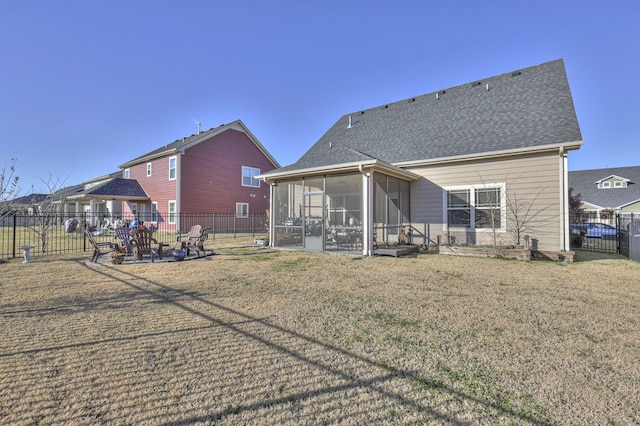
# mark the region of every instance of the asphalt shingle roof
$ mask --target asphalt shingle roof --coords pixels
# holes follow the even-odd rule
[[[86,191],[86,194],[94,196],[100,195],[108,198],[109,196],[114,197],[140,197],[147,198],[149,197],[136,179],[115,178]]]
[[[569,186],[574,189],[573,194],[580,194],[583,201],[605,208],[614,209],[640,200],[640,166],[632,166],[628,167],[620,167],[588,170],[572,171],[568,173]],[[627,184],[627,188],[598,188],[596,182],[613,175],[630,180]]]
[[[146,158],[151,157],[189,145],[192,142],[197,139],[205,137],[219,130],[224,127],[230,127],[231,123],[229,124],[224,124],[217,127],[206,130],[199,133],[190,135],[190,136],[179,139],[146,153],[127,162],[127,164],[130,164]]]
[[[273,171],[273,173],[359,161],[364,157],[378,159],[392,164],[492,152],[582,141],[581,135],[563,62],[561,59],[389,104],[343,115],[296,163]]]

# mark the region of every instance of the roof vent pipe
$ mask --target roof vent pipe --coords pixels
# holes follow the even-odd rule
[[[349,115],[348,120],[348,127],[346,128],[351,128],[352,126],[352,117],[353,116]]]
[[[489,85],[487,82],[486,87],[486,91],[489,91]]]

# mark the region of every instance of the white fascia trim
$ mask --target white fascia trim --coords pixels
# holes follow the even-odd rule
[[[378,160],[367,160],[347,163],[328,165],[304,169],[299,169],[278,173],[271,173],[257,176],[257,178],[268,182],[266,183],[293,177],[300,177],[324,174],[336,174],[348,172],[359,172],[363,169],[367,169],[367,171],[374,171],[383,172],[389,175],[412,181],[416,181],[422,177],[412,172],[388,163]]]
[[[464,155],[419,160],[394,163],[393,165],[404,168],[409,167],[416,167],[461,162],[490,159],[514,156],[559,151],[564,152],[571,150],[579,149],[584,141],[577,141],[568,143],[543,145],[535,147],[520,148],[507,150],[503,150]]]

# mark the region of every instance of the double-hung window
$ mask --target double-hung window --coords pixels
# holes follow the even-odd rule
[[[491,184],[489,185],[480,185],[464,187],[454,187],[445,189],[445,227],[452,228],[481,229],[494,229],[503,231],[505,222],[506,212],[504,184]]]
[[[176,178],[177,158],[176,156],[173,156],[169,158],[169,180],[175,180]]]
[[[148,177],[152,175],[152,162],[151,164],[150,162],[146,164],[146,176]]]
[[[471,193],[470,189],[458,189],[456,190],[451,190],[447,192],[447,223],[452,227],[470,227],[471,219]]]
[[[501,229],[501,191],[499,187],[494,187],[490,188],[474,189],[475,201],[475,227],[478,228]]]
[[[236,217],[248,217],[249,211],[249,204],[247,203],[236,203]]]
[[[158,202],[155,202],[155,201],[151,203],[151,221],[153,222],[157,222],[158,220]]]
[[[168,223],[171,224],[175,224],[176,222],[176,205],[177,205],[175,200],[170,200],[168,203]]]
[[[259,188],[260,184],[259,180],[255,177],[260,174],[260,169],[256,168],[249,167],[243,166],[242,169],[242,186],[254,187]]]

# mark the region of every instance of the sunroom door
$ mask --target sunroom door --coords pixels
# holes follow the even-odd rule
[[[324,192],[304,192],[304,249],[311,251],[324,251],[324,199],[325,201]]]

